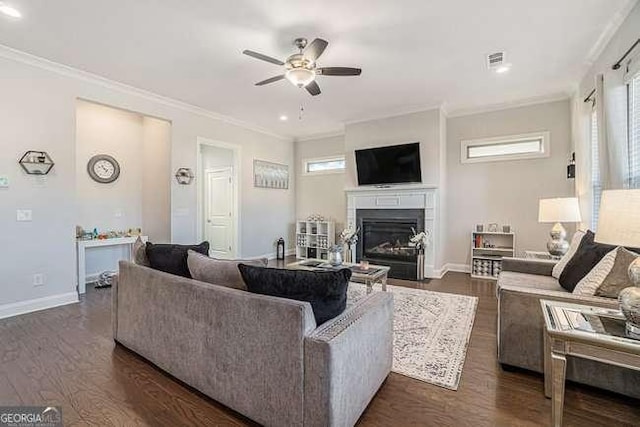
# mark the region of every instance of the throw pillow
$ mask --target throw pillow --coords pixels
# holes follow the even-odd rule
[[[134,243],[132,249],[133,255],[133,259],[134,263],[143,266],[150,267],[149,259],[146,254],[146,246],[139,235]]]
[[[633,285],[628,275],[628,270],[629,266],[639,255],[626,249],[627,248],[620,247],[617,251],[615,262],[606,278],[604,280],[602,284],[596,290],[595,295],[610,298],[617,298],[621,290]]]
[[[615,249],[615,246],[602,244],[594,242],[594,233],[589,230],[582,239],[578,248],[575,254],[567,264],[559,278],[559,284],[568,291],[572,293],[576,286],[600,261],[605,255]]]
[[[586,233],[581,230],[577,230],[574,234],[570,243],[570,246],[567,252],[558,262],[554,267],[552,272],[552,276],[557,279],[559,279],[568,262],[572,259],[576,252],[582,240]]]
[[[317,326],[341,314],[346,308],[348,282],[351,277],[351,271],[347,268],[334,271],[315,271],[293,270],[257,267],[242,264],[238,267],[249,292],[310,302]]]
[[[228,260],[211,258],[189,249],[187,261],[189,270],[192,277],[197,280],[213,284],[247,291],[247,288],[238,269],[238,265],[242,263],[248,265],[266,267],[268,263],[268,259],[264,258],[252,260]]]
[[[189,249],[204,255],[208,254],[209,246],[209,242],[203,242],[198,245],[155,244],[147,242],[146,247],[146,252],[151,268],[172,274],[188,278],[191,278],[187,262]]]
[[[616,262],[618,251],[623,248],[618,247],[604,256],[600,261],[576,286],[573,291],[573,294],[593,296],[611,272],[613,267]]]

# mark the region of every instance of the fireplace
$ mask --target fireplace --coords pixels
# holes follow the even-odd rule
[[[391,267],[389,277],[401,279],[415,280],[417,276],[417,251],[409,245],[409,239],[414,232],[424,231],[425,217],[423,209],[356,209],[356,223],[360,230],[361,238],[356,245],[356,261],[366,260],[372,264],[385,265]]]

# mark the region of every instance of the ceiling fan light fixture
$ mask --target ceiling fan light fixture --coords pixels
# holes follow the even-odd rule
[[[316,73],[312,70],[305,68],[293,68],[286,71],[285,78],[295,86],[302,88],[306,87],[310,83],[315,80]]]

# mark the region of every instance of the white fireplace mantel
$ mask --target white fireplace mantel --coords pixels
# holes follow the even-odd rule
[[[436,248],[440,231],[437,212],[438,190],[436,186],[422,185],[400,185],[383,188],[377,187],[364,187],[350,188],[345,190],[347,197],[347,225],[351,228],[356,228],[356,210],[361,209],[425,209],[425,229],[431,233],[431,244],[425,251],[425,277],[438,277],[434,269]],[[355,259],[355,247],[352,254],[352,259]]]

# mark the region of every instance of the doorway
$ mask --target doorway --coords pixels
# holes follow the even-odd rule
[[[217,258],[232,259],[238,257],[240,253],[239,196],[239,147],[234,145],[202,138],[198,138],[198,234],[202,240],[208,241],[210,245],[210,256]]]

